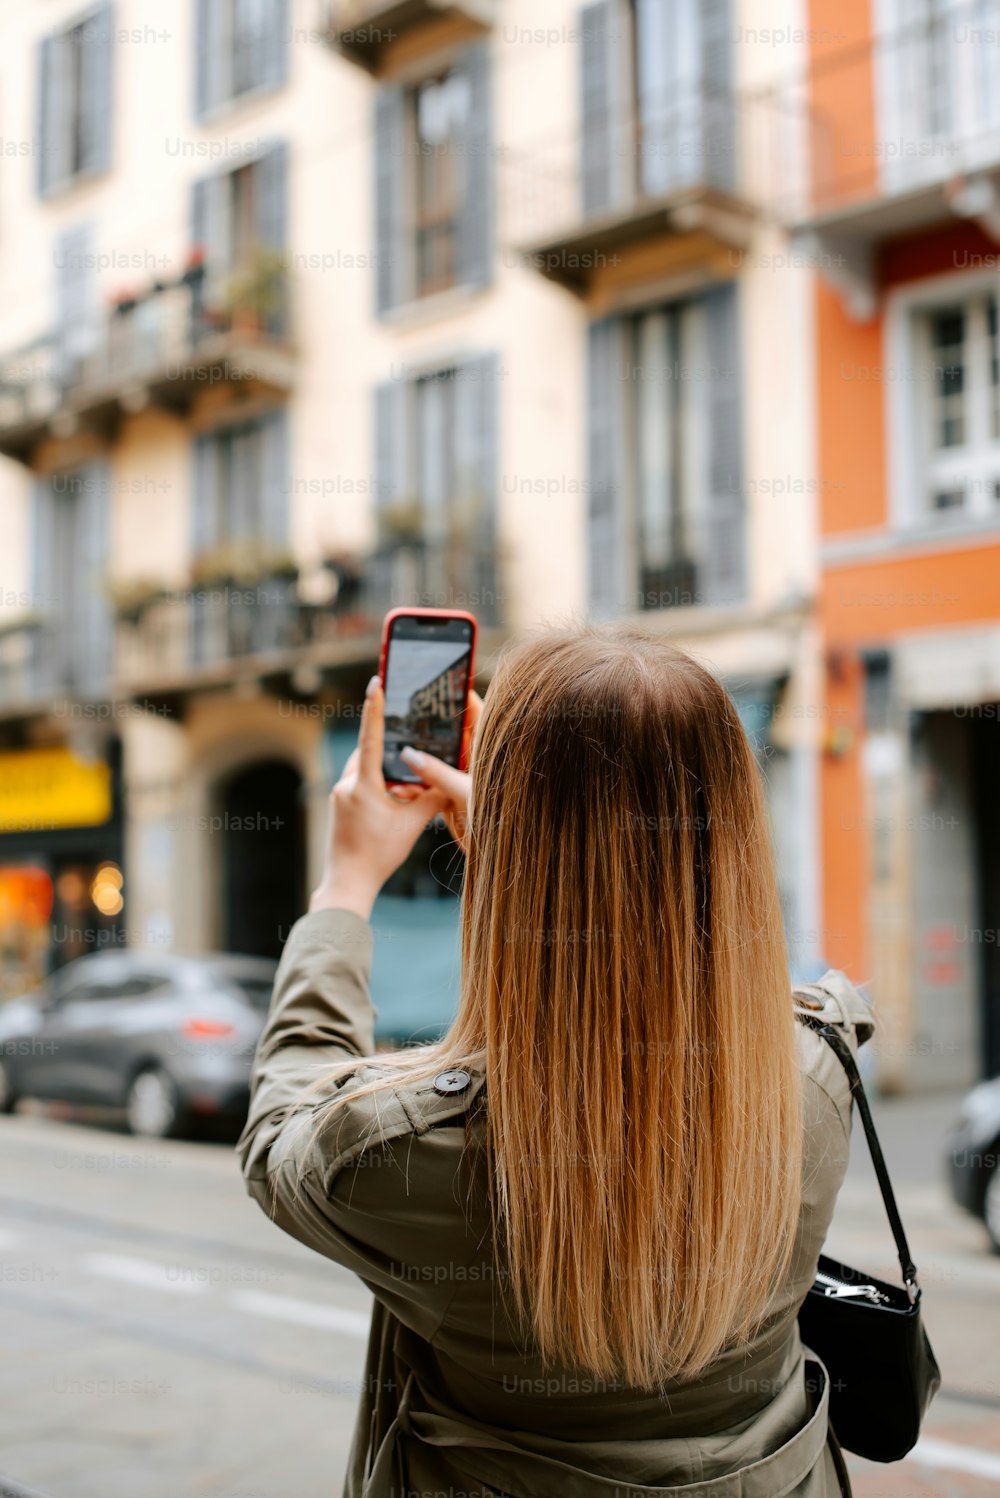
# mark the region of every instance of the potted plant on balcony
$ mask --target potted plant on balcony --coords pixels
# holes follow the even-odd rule
[[[159,578],[140,576],[127,577],[109,577],[104,583],[104,592],[110,603],[116,618],[121,622],[134,627],[138,625],[147,611],[155,604],[167,598],[171,592],[170,584]]]
[[[283,252],[259,245],[254,247],[246,264],[236,268],[226,284],[223,308],[234,329],[253,332],[279,328],[286,307],[287,259]]]

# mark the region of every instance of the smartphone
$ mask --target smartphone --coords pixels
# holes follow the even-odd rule
[[[470,613],[426,608],[402,608],[391,611],[385,618],[379,672],[385,696],[383,775],[387,784],[422,784],[421,777],[400,758],[399,751],[405,746],[427,752],[460,769],[465,769],[465,733],[468,698],[472,680],[477,624]]]

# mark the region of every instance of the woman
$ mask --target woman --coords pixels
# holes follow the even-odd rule
[[[542,636],[503,658],[476,720],[471,778],[419,754],[410,759],[428,787],[387,795],[381,772],[383,702],[377,679],[368,687],[358,750],[334,790],[326,871],[288,940],[255,1066],[250,1117],[240,1145],[249,1190],[283,1229],[361,1276],[375,1296],[366,1380],[345,1491],[349,1498],[500,1494],[518,1498],[614,1498],[687,1493],[723,1498],[823,1498],[850,1489],[828,1420],[827,1372],[801,1345],[795,1319],[816,1267],[847,1161],[851,1105],[846,1079],[829,1046],[795,1019],[760,778],[737,715],[721,685],[686,654],[637,630],[585,628]],[[378,890],[434,815],[444,814],[465,850],[462,992],[457,1020],[438,1046],[374,1058],[368,917]],[[872,1031],[868,1005],[838,973],[797,1000],[837,1024],[855,1046]]]

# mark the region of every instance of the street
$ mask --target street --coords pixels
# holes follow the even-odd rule
[[[35,1112],[2,1120],[0,1295],[7,1352],[0,1373],[1,1477],[54,1498],[328,1498],[339,1493],[349,1446],[365,1340],[367,1294],[348,1275],[270,1227],[243,1189],[230,1146],[187,1141],[153,1142]],[[945,1384],[932,1408],[917,1455],[884,1469],[850,1458],[858,1498],[968,1498],[997,1491],[1000,1475],[1000,1261],[988,1253],[983,1232],[949,1204],[937,1179],[941,1133],[954,1111],[953,1097],[881,1103],[876,1112],[925,1290],[927,1321]],[[840,1199],[831,1251],[894,1279],[891,1240],[857,1128],[850,1171]]]

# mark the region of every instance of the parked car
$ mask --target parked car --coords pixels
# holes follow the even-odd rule
[[[984,1222],[994,1250],[1000,1253],[1000,1081],[998,1077],[977,1085],[964,1099],[959,1116],[949,1136],[948,1165],[952,1195],[958,1204]]]
[[[12,1001],[0,1009],[0,1111],[10,1111],[21,1096],[122,1108],[129,1128],[135,1134],[162,1137],[182,1131],[200,1118],[237,1122],[246,1112],[251,1061],[270,998],[276,964],[270,960],[220,955],[196,958],[117,951],[85,956],[66,965],[32,995]]]

